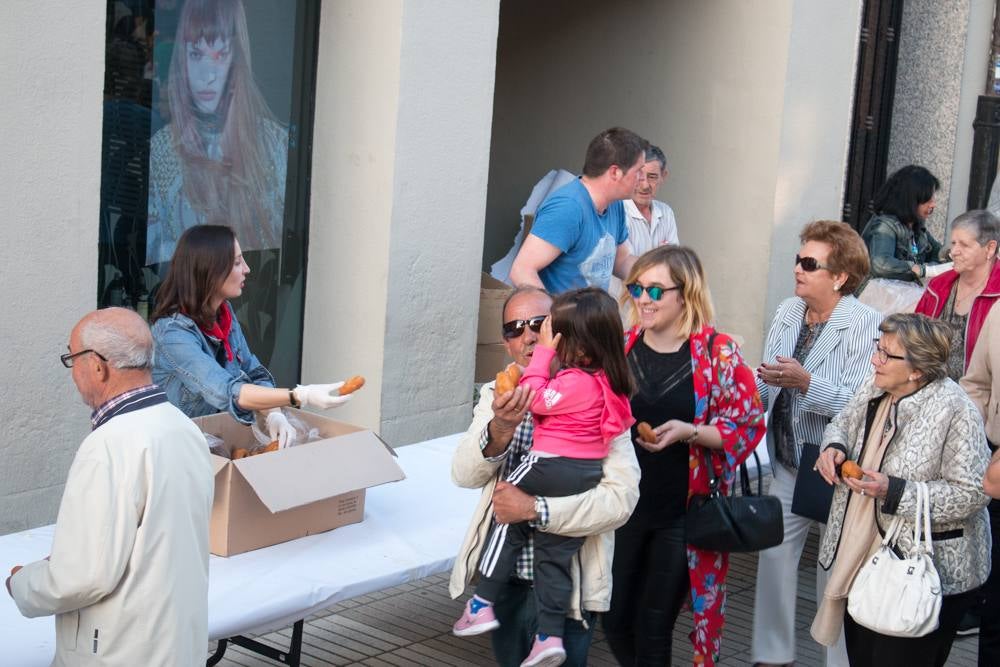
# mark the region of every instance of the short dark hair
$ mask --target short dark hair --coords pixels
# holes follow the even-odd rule
[[[620,127],[613,127],[602,132],[595,137],[588,146],[583,169],[583,175],[592,178],[600,176],[606,172],[612,165],[616,165],[625,170],[634,165],[644,153],[649,144],[637,134],[627,129]]]
[[[553,333],[560,333],[559,358],[565,364],[594,371],[603,370],[613,391],[629,397],[633,392],[633,384],[624,353],[624,332],[618,307],[614,299],[604,289],[589,287],[561,293],[555,297],[551,312]]]
[[[873,205],[875,213],[892,215],[904,223],[912,227],[922,227],[925,221],[917,215],[917,207],[929,201],[940,188],[940,181],[924,167],[915,165],[908,165],[893,173],[875,195],[873,201]]]
[[[807,224],[800,233],[800,242],[816,241],[829,245],[831,249],[827,259],[829,270],[833,273],[847,272],[848,278],[839,290],[844,294],[852,294],[868,274],[870,269],[870,262],[867,247],[860,235],[845,222],[821,220]]]
[[[660,147],[650,144],[645,151],[645,162],[655,161],[654,160],[659,162],[661,166],[661,171],[667,169],[667,161],[664,153]]]
[[[218,289],[232,270],[235,259],[235,234],[228,225],[198,225],[188,229],[180,236],[165,279],[158,290],[152,322],[181,311],[201,326],[208,327],[215,321],[216,313],[211,311],[210,304]]]

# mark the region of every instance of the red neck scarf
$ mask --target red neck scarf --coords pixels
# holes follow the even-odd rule
[[[216,321],[210,329],[199,325],[199,329],[206,335],[220,340],[225,350],[228,362],[233,360],[233,354],[229,340],[229,336],[232,326],[232,313],[227,302],[223,302],[218,310]]]

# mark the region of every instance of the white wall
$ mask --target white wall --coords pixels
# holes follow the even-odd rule
[[[659,193],[676,211],[681,242],[694,247],[702,257],[714,295],[721,327],[745,337],[749,357],[759,354],[767,288],[767,264],[775,211],[775,192],[785,96],[785,72],[792,12],[791,0],[750,3],[739,0],[700,2],[648,0],[614,4],[596,0],[533,2],[529,0],[503,0],[501,10],[485,262],[489,264],[509,249],[519,210],[535,182],[551,167],[580,170],[588,142],[598,131],[615,124],[631,128],[665,150],[672,175]],[[851,42],[832,51],[853,53]]]
[[[67,470],[77,446],[89,430],[89,411],[80,401],[69,374],[57,357],[65,351],[71,328],[96,302],[105,3],[82,0],[48,3],[20,1],[0,4],[0,89],[5,91],[0,117],[4,140],[0,171],[0,313],[0,422],[3,426],[0,457],[0,534],[54,521]]]
[[[471,415],[472,377],[493,89],[498,3],[455,0],[426,3],[381,0],[377,2],[345,1],[324,3],[322,19],[305,330],[303,376],[307,382],[363,373],[370,384],[334,416],[377,428],[388,442],[398,445],[464,429]]]
[[[794,288],[793,261],[799,246],[798,234],[807,222],[820,219],[841,220],[853,101],[855,76],[862,3],[858,0],[827,0],[820,2],[797,0],[793,9],[787,62],[773,219],[769,248],[767,303],[764,322],[764,333],[780,301],[791,296]]]
[[[985,94],[986,76],[990,59],[993,19],[995,4],[994,0],[971,0],[960,91],[958,116],[950,194],[947,203],[947,218],[948,222],[967,210],[967,204],[971,165],[973,137],[973,125],[979,96]],[[947,246],[948,238],[947,232],[942,239]]]

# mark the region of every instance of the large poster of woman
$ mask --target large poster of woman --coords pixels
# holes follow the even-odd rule
[[[282,239],[288,154],[288,132],[271,111],[254,78],[245,11],[242,0],[188,0],[182,6],[174,35],[168,74],[164,87],[169,123],[154,132],[150,143],[148,216],[146,240],[146,266],[169,261],[182,231],[197,224],[226,224],[234,228],[243,248],[250,251],[280,248]]]

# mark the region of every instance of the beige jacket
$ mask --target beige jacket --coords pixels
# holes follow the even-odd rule
[[[986,437],[995,445],[1000,444],[1000,311],[995,304],[991,309],[981,329],[965,376],[961,378],[960,383],[978,409],[985,422]]]
[[[564,497],[546,497],[550,516],[546,531],[556,534],[587,537],[574,561],[573,572],[573,591],[570,607],[571,617],[581,619],[580,609],[596,612],[608,611],[611,597],[611,567],[614,548],[614,531],[628,520],[637,502],[640,471],[629,432],[625,431],[612,441],[611,449],[603,465],[603,479],[597,487],[581,494]],[[450,580],[449,591],[453,598],[459,597],[476,574],[479,557],[490,527],[490,506],[492,493],[503,464],[485,459],[480,448],[480,437],[492,419],[493,383],[483,385],[472,423],[461,439],[453,458],[452,479],[459,487],[484,489],[456,560]]]
[[[214,478],[207,445],[199,429],[173,405],[165,403],[117,415],[91,433],[80,446],[70,469],[58,515],[50,559],[28,564],[11,579],[12,596],[22,614],[29,617],[56,615],[56,666],[147,667],[189,667],[204,663],[207,649],[208,533],[214,490]]]

